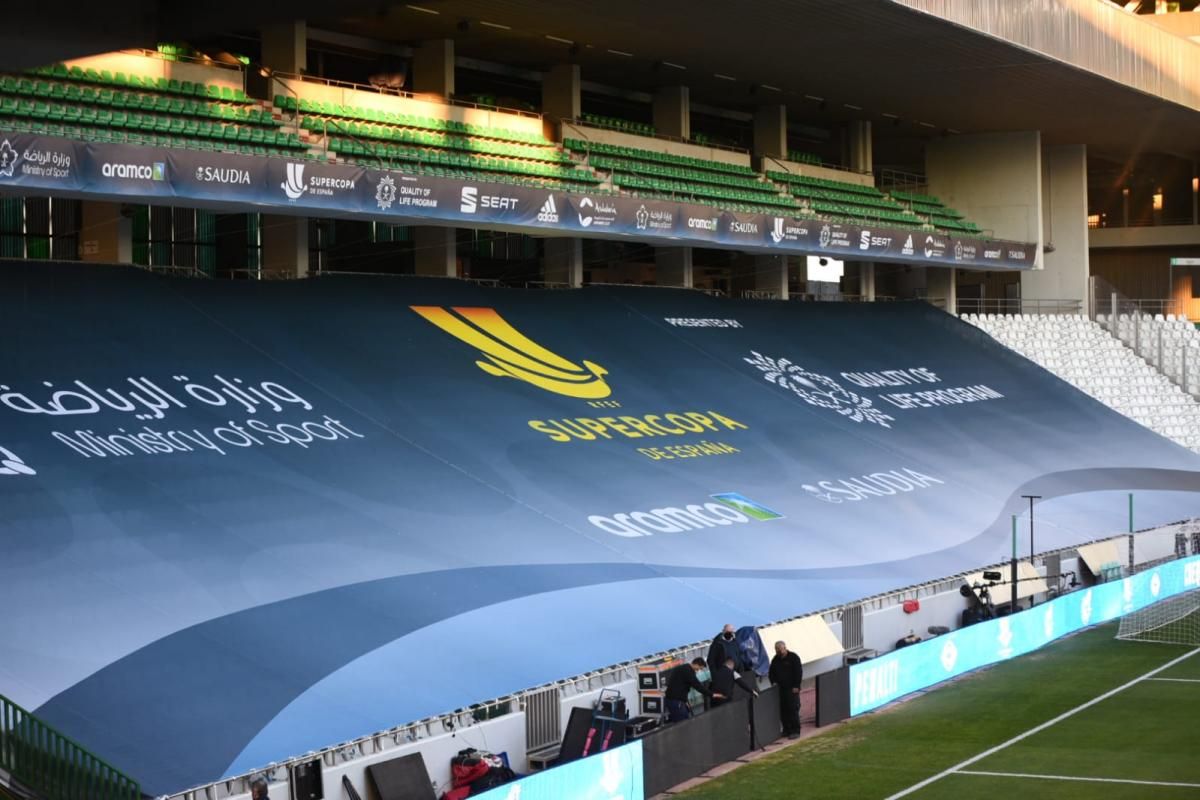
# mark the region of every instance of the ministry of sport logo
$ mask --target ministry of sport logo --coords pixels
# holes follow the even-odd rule
[[[764,380],[791,391],[810,405],[831,410],[855,422],[870,422],[889,429],[895,418],[875,408],[872,401],[844,388],[841,384],[827,376],[811,372],[785,358],[773,359],[752,350],[752,357],[742,359],[762,371]]]
[[[304,181],[304,177],[305,165],[301,163],[288,163],[286,166],[286,179],[280,186],[289,200],[297,200],[307,192],[307,187]]]
[[[395,181],[391,176],[382,176],[376,188],[375,197],[377,205],[380,210],[389,210],[395,202],[397,195],[397,191]]]
[[[35,475],[36,471],[25,463],[21,458],[11,451],[4,447],[0,446],[0,476],[31,475]]]
[[[635,213],[635,222],[637,230],[644,230],[647,228],[649,220],[649,213],[645,205],[643,203]]]
[[[467,307],[411,306],[412,311],[461,341],[478,349],[482,358],[475,363],[478,367],[490,375],[521,380],[553,393],[586,400],[599,400],[609,396],[612,390],[603,378],[608,370],[585,359],[580,366],[536,343],[514,328],[492,308]]]
[[[20,154],[11,144],[9,140],[5,139],[0,144],[0,176],[9,178],[13,177],[16,165],[20,159]]]

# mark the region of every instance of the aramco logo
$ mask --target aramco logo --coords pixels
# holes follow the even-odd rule
[[[603,367],[586,360],[580,366],[539,345],[514,328],[492,308],[466,307],[411,306],[412,310],[444,331],[479,350],[483,358],[476,361],[478,367],[492,376],[515,378],[532,384],[550,392],[580,399],[595,400],[606,398],[612,391],[603,378],[608,372]]]

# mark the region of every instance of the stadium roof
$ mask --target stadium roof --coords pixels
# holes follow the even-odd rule
[[[454,37],[458,55],[537,69],[572,59],[581,64],[585,80],[635,88],[680,83],[691,86],[693,102],[742,108],[775,101],[787,104],[790,118],[817,122],[869,118],[878,122],[877,136],[911,135],[916,127],[931,135],[946,131],[1042,130],[1048,144],[1086,143],[1099,152],[1118,157],[1147,149],[1192,157],[1197,151],[1198,111],[889,0],[820,1],[816,0],[760,0],[751,7],[714,0],[695,0],[686,4],[658,4],[635,0],[555,0],[421,0],[409,5],[397,4],[364,17],[312,22],[336,30],[411,44],[430,38]],[[1127,24],[1147,25],[1131,15]]]
[[[416,3],[298,0],[285,8],[258,0],[194,4],[133,0],[118,15],[102,5],[77,9],[47,25],[43,8],[26,5],[14,8],[0,38],[6,67],[24,67],[72,56],[175,38],[253,29],[288,17],[309,19],[311,26],[407,45],[429,38],[454,37],[459,56],[538,70],[570,59],[581,63],[585,80],[638,90],[676,82],[691,86],[694,103],[746,109],[767,102],[785,102],[792,120],[822,124],[858,118],[875,119],[878,140],[997,130],[1042,130],[1047,143],[1087,143],[1095,154],[1121,159],[1142,152],[1161,152],[1195,158],[1200,117],[1200,73],[1200,47],[1094,0],[1060,0],[1050,15],[1042,3],[1016,2],[995,8],[1017,28],[1054,45],[1056,34],[1043,28],[1067,18],[1081,36],[1094,35],[1109,47],[1093,49],[1092,62],[1126,64],[1133,76],[1151,75],[1158,83],[1145,91],[909,6],[969,15],[994,3],[962,8],[930,0],[760,0],[751,7],[714,0],[658,4],[635,0],[420,0]],[[1182,59],[1170,64],[1157,52],[1166,46]]]

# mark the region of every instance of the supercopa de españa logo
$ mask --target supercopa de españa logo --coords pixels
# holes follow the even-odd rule
[[[410,309],[424,319],[477,351],[476,366],[489,376],[514,379],[555,395],[586,401],[591,408],[618,409],[623,405],[613,398],[606,368],[589,360],[576,363],[535,342],[515,328],[493,308],[424,306],[413,305]],[[744,430],[749,426],[717,411],[664,411],[658,413],[529,420],[527,426],[557,443],[703,435]],[[726,455],[741,452],[725,442],[705,440],[668,448],[638,447],[638,453],[652,460],[682,460],[703,456]]]
[[[612,393],[603,376],[608,373],[603,367],[587,360],[580,366],[537,344],[515,329],[492,308],[454,307],[450,309],[434,306],[411,306],[412,310],[427,320],[460,340],[477,348],[483,357],[475,364],[489,375],[523,380],[547,391],[579,399],[594,400],[606,398]]]

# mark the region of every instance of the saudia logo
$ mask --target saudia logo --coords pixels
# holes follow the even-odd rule
[[[813,484],[802,484],[801,488],[814,498],[832,504],[840,504],[846,502],[856,502],[917,491],[944,484],[942,480],[909,468],[903,468],[872,473],[850,478],[817,481]]]
[[[21,458],[11,451],[4,447],[0,446],[0,476],[31,475],[35,475],[36,471],[25,463]]]
[[[589,516],[588,521],[594,526],[614,535],[630,538],[649,536],[659,533],[674,533],[737,524],[746,524],[752,521],[768,521],[785,518],[781,514],[736,492],[710,495],[714,502],[657,508],[646,511],[636,511],[609,516],[597,515]]]
[[[200,166],[195,169],[195,179],[200,182],[208,183],[235,184],[249,185],[251,182],[249,170],[208,166]]]
[[[434,306],[411,306],[413,311],[451,335],[479,350],[485,359],[475,362],[481,370],[493,376],[516,378],[557,394],[588,400],[596,400],[608,397],[612,391],[603,378],[608,370],[585,359],[582,367],[548,350],[520,333],[491,308],[457,307],[450,309]]]

